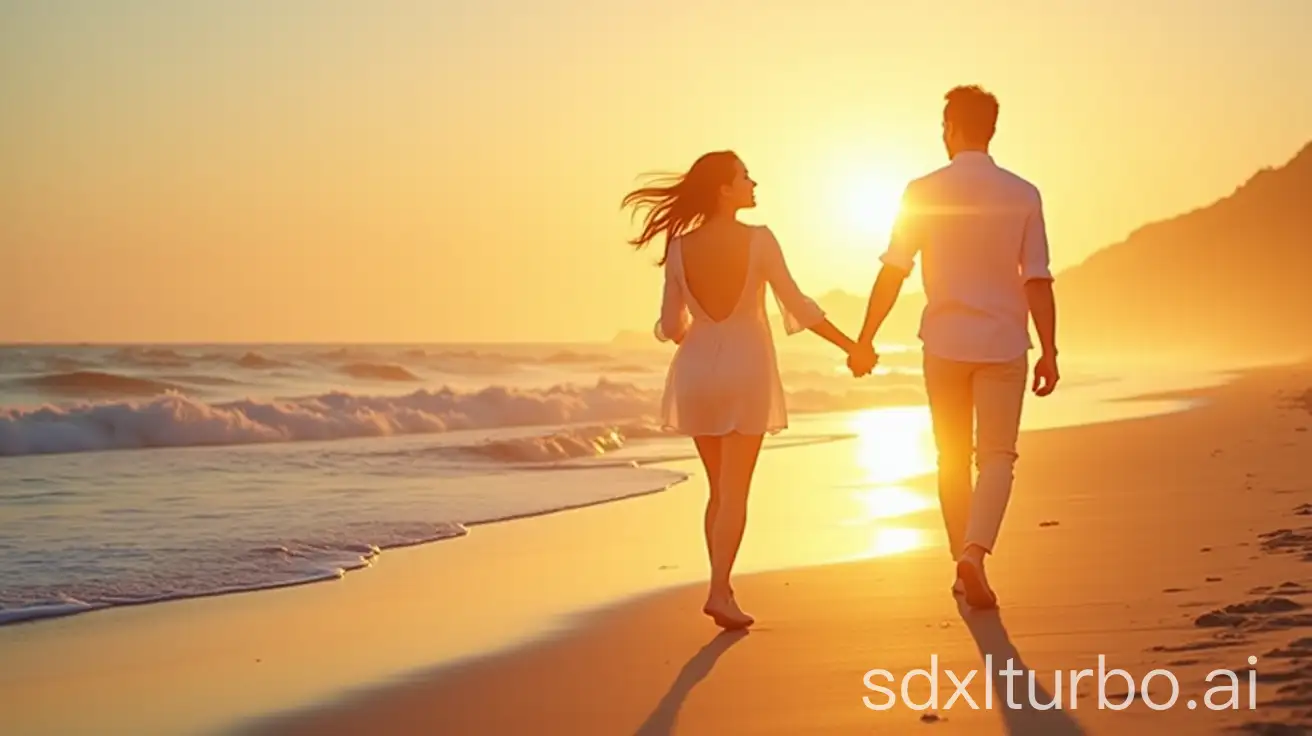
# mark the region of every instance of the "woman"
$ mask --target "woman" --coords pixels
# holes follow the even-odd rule
[[[746,225],[737,220],[738,211],[755,206],[755,184],[734,152],[722,151],[702,155],[684,175],[630,192],[621,206],[647,210],[643,231],[630,243],[640,250],[663,232],[665,239],[663,300],[656,338],[679,344],[667,374],[662,410],[665,427],[693,437],[711,487],[703,523],[711,569],[710,589],[704,611],[723,629],[745,628],[755,621],[736,602],[729,578],[745,528],[747,498],[763,435],[787,428],[785,399],[765,306],[765,287],[768,282],[782,310],[787,334],[808,329],[851,354],[856,344],[827,320],[823,311],[800,291],[789,272],[777,240],[767,227]]]

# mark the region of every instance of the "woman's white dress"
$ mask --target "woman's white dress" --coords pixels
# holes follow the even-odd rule
[[[819,306],[800,291],[789,271],[777,239],[766,226],[753,226],[748,248],[747,274],[743,290],[729,316],[719,322],[708,315],[691,293],[683,270],[683,240],[677,237],[670,244],[667,255],[661,316],[656,328],[657,339],[680,343],[668,369],[662,404],[662,421],[665,428],[690,436],[720,436],[732,433],[758,435],[777,432],[788,426],[786,403],[773,338],[765,309],[765,290],[768,283],[782,312],[785,331],[791,335],[820,323],[826,316]],[[717,242],[703,242],[692,247],[714,248]]]

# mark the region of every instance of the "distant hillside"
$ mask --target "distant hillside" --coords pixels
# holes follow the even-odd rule
[[[1227,197],[1201,209],[1144,226],[1124,240],[1097,253],[1083,263],[1058,274],[1059,328],[1063,349],[1097,354],[1168,353],[1225,358],[1285,358],[1312,355],[1312,147],[1311,143],[1283,167],[1263,169]]]

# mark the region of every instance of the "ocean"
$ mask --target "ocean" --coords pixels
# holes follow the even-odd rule
[[[103,608],[328,580],[367,566],[387,548],[459,538],[482,524],[660,492],[686,479],[660,463],[693,456],[690,441],[663,433],[656,418],[670,350],[655,343],[649,349],[613,345],[196,345],[0,347],[0,625]],[[869,425],[868,415],[924,404],[917,350],[885,347],[878,373],[858,381],[845,371],[840,355],[825,345],[788,350],[781,339],[780,360],[793,427],[766,441],[766,451],[789,443],[835,441]],[[1068,367],[1059,402],[1029,402],[1027,428],[1084,422],[1179,407],[1180,402],[1125,402],[1127,396],[1217,380],[1207,375],[1118,376],[1102,369],[1072,375]]]
[[[333,579],[370,563],[383,549],[461,537],[471,526],[662,491],[685,477],[656,463],[690,456],[691,442],[662,433],[656,417],[670,351],[654,343],[651,349],[607,345],[255,345],[13,346],[0,348],[0,624],[132,604]],[[782,357],[793,412],[815,414],[921,402],[913,354],[896,353],[879,375],[858,383],[842,373],[840,355],[802,350]],[[770,442],[799,440],[795,431]]]

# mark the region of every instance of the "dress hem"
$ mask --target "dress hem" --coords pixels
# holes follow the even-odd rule
[[[722,437],[734,434],[740,434],[746,436],[755,436],[776,435],[787,429],[788,425],[768,427],[760,432],[747,432],[735,427],[727,430],[707,432],[696,432],[663,423],[662,427],[663,431],[689,437]]]

